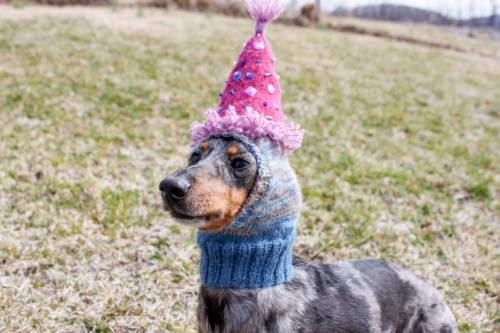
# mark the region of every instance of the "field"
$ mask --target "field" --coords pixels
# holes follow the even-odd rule
[[[216,104],[218,92],[243,42],[251,35],[252,27],[250,20],[175,11],[24,7],[0,7],[0,332],[195,332],[199,255],[194,239],[196,231],[176,224],[159,208],[158,182],[171,171],[183,165],[189,150],[189,127],[192,120],[200,120],[205,109]],[[290,157],[301,182],[305,202],[295,252],[305,257],[324,261],[365,257],[385,258],[410,268],[442,290],[458,320],[461,332],[498,332],[500,324],[499,299],[500,287],[500,58],[426,47],[372,37],[275,24],[269,31],[284,89],[284,107],[289,117],[301,123],[307,132],[303,146]],[[474,40],[474,45],[499,55],[500,44]]]
[[[326,25],[330,24],[337,30],[349,30],[350,27],[360,32],[364,32],[369,35],[374,35],[392,39],[396,39],[413,42],[415,44],[432,45],[447,49],[458,50],[462,52],[470,53],[492,58],[500,59],[500,49],[498,43],[490,42],[484,42],[490,40],[499,40],[500,30],[496,32],[478,29],[468,29],[467,27],[445,26],[439,26],[427,24],[415,23],[390,22],[343,17],[325,17],[322,22]],[[469,38],[468,34],[474,35],[474,38]]]

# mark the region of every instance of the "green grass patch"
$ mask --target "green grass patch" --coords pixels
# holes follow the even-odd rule
[[[0,273],[0,318],[7,318],[5,331],[23,330],[109,332],[132,330],[195,332],[198,253],[193,229],[175,223],[161,209],[157,188],[160,179],[184,164],[189,150],[189,126],[193,120],[202,120],[204,110],[217,105],[217,95],[242,44],[252,31],[249,20],[171,11],[64,8],[53,16],[31,15],[29,6],[2,18],[10,7],[0,8]],[[500,99],[500,66],[497,60],[367,37],[336,33],[328,30],[289,27],[276,24],[268,30],[281,79],[285,114],[302,125],[306,134],[302,147],[289,157],[302,185],[304,202],[297,240],[297,254],[329,261],[352,258],[376,257],[398,262],[431,280],[445,295],[464,332],[493,332],[498,321],[495,247],[498,242],[500,151],[499,119]],[[493,44],[476,40],[478,49],[495,49]]]

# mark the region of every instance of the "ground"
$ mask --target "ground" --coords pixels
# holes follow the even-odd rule
[[[184,165],[189,148],[189,124],[202,118],[204,109],[216,105],[218,93],[243,42],[249,37],[253,26],[249,20],[174,11],[92,9],[86,8],[16,8],[0,6],[0,299],[0,332],[194,332],[198,282],[197,268],[199,255],[194,239],[196,231],[176,224],[159,208],[158,182],[171,171]],[[500,59],[491,56],[425,47],[377,38],[275,24],[269,31],[284,91],[284,107],[288,116],[303,125],[306,132],[304,146],[290,157],[299,176],[305,200],[295,250],[307,258],[325,261],[366,257],[383,258],[404,265],[436,286],[445,296],[459,322],[461,332],[499,332],[500,165]],[[484,41],[484,48],[498,54],[499,45]]]

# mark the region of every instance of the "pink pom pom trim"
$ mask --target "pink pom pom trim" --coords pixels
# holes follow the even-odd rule
[[[255,141],[266,136],[270,139],[285,153],[290,153],[301,145],[303,137],[303,130],[296,124],[287,120],[279,121],[274,121],[268,118],[252,109],[248,109],[245,114],[239,115],[233,110],[227,110],[223,116],[215,110],[208,110],[205,114],[206,119],[204,123],[194,122],[191,127],[192,141],[192,145],[195,146],[199,144],[210,136],[217,135],[236,133],[244,135]]]
[[[284,8],[282,0],[246,0],[246,4],[249,12],[256,22],[256,25],[255,29],[257,33],[261,33],[264,31],[265,25],[275,19],[280,15]]]

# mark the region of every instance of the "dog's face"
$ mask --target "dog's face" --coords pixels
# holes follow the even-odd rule
[[[159,187],[163,202],[163,207],[170,212],[175,219],[182,223],[195,226],[206,231],[212,231],[220,229],[232,222],[247,198],[254,185],[257,174],[257,163],[254,156],[238,141],[228,138],[216,138],[204,142],[194,149],[189,158],[187,167],[171,174],[162,181]]]

